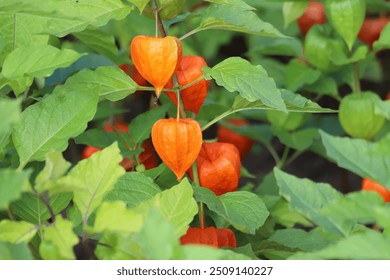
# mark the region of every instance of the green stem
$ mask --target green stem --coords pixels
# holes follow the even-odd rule
[[[285,162],[285,166],[289,165],[291,163],[302,154],[303,154],[303,151],[295,151],[290,158],[287,158],[289,159]]]
[[[199,77],[193,81],[181,87],[180,85],[180,90],[183,90],[188,88],[192,86],[205,79],[203,75]]]
[[[197,28],[195,29],[194,29],[190,31],[181,37],[180,36],[179,40],[183,40],[188,37],[202,30],[202,29]]]
[[[357,62],[356,61],[353,65],[354,77],[354,89],[353,89],[355,93],[361,93],[360,77],[359,70],[359,66]]]
[[[264,144],[264,145],[273,158],[276,164],[278,164],[280,161],[280,159],[276,151],[275,150],[272,146],[273,145],[268,144]]]
[[[203,228],[205,227],[204,216],[204,207],[203,202],[199,202],[198,212],[199,218],[200,227]],[[196,186],[200,187],[199,175],[198,173],[196,161],[195,161],[192,166],[193,179]]]
[[[283,153],[281,158],[278,164],[277,165],[278,168],[283,168],[283,167],[285,164],[286,160],[287,160],[290,148],[286,146]]]
[[[233,111],[229,110],[224,113],[218,116],[212,120],[202,127],[202,131],[206,130],[208,128],[219,121],[233,113],[234,113]]]

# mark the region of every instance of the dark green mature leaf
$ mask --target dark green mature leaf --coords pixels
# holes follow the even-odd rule
[[[256,14],[250,10],[238,9],[234,6],[224,5],[211,5],[204,13],[199,27],[196,28],[196,31],[200,31],[210,29],[219,29],[228,30],[247,33],[251,34],[275,37],[282,37],[285,35],[282,34],[274,27],[271,24],[264,22],[258,18]]]
[[[294,176],[288,174],[278,169],[274,169],[275,177],[278,185],[280,189],[280,193],[290,204],[291,209],[297,211],[316,224],[321,226],[330,231],[338,232],[344,235],[348,235],[351,229],[350,225],[338,224],[328,217],[319,213],[320,210],[327,204],[340,198],[342,195],[331,186],[323,183],[315,183],[307,179],[300,179]]]
[[[12,51],[6,58],[3,65],[2,74],[10,80],[21,78],[25,75],[35,77],[45,77],[49,76],[58,68],[66,67],[70,65],[83,55],[72,50],[66,49],[61,50],[49,45],[34,45],[32,46],[22,46]]]
[[[155,195],[161,191],[151,178],[147,177],[141,173],[135,172],[128,172],[119,179],[112,190],[107,194],[105,200],[114,201],[120,200],[125,202],[128,207],[134,207],[143,202],[147,200],[152,199]]]
[[[385,49],[390,49],[390,24],[388,23],[381,32],[380,37],[378,41],[374,42],[373,48],[375,52]]]
[[[68,139],[76,136],[86,129],[87,124],[93,117],[96,111],[98,99],[97,93],[92,90],[68,91],[66,85],[56,89],[55,92],[40,102],[28,107],[21,115],[21,119],[15,127],[13,134],[13,141],[20,158],[20,166],[25,166],[30,160],[43,160],[45,155],[48,151],[55,150],[62,151],[66,149],[68,145]]]
[[[23,186],[28,183],[28,179],[32,170],[23,171],[19,171],[10,169],[0,169],[0,210],[3,210],[7,208],[10,202],[14,201],[20,197],[23,190]]]
[[[258,100],[261,100],[265,105],[279,110],[286,111],[284,103],[281,97],[280,91],[277,87],[273,79],[269,78],[267,73],[260,65],[254,66],[244,59],[237,57],[232,57],[225,60],[211,68],[206,67],[202,69],[209,80],[211,77],[215,79],[218,85],[225,87],[230,92],[238,91],[242,97],[251,102]]]
[[[110,145],[117,140],[118,140],[118,135],[114,132],[107,132],[100,129],[91,129],[84,132],[75,138],[75,142],[78,144],[89,145],[98,148],[104,148]]]
[[[291,37],[285,38],[262,37],[258,36],[251,36],[249,39],[249,50],[248,55],[261,54],[268,55],[291,56],[303,56],[303,47],[301,42],[296,38]],[[258,62],[269,72],[266,66],[262,60]],[[272,74],[271,77],[275,78]],[[261,59],[265,61],[265,58]]]
[[[297,59],[292,59],[289,63],[286,68],[286,78],[285,82],[286,88],[292,91],[295,91],[301,88],[302,86],[312,84],[318,80],[322,73],[318,70],[313,69],[303,62],[301,62]]]
[[[90,48],[96,52],[101,54],[105,56],[115,62],[119,61],[118,60],[118,50],[115,44],[115,39],[113,35],[104,32],[97,28],[92,28],[92,27],[80,32],[72,34]]]
[[[351,50],[359,32],[365,17],[365,0],[326,0],[325,3],[326,9],[326,13],[328,18],[338,33],[342,36],[344,40],[347,44],[350,50]]]
[[[58,215],[54,223],[46,226],[43,229],[43,240],[40,246],[40,253],[43,259],[66,260],[71,260],[75,259],[75,256],[73,248],[79,242],[79,238],[73,231],[73,226],[72,222],[61,217],[61,215]],[[51,254],[52,250],[46,251],[44,250],[48,244],[50,249],[53,245],[55,249],[55,255]]]
[[[332,136],[322,131],[320,131],[322,142],[326,149],[326,152],[328,156],[337,162],[338,166],[345,168],[363,177],[367,177],[377,182],[386,187],[390,190],[390,176],[389,178],[390,170],[390,134],[383,138],[379,142],[374,143],[359,139],[344,138]]]
[[[135,118],[131,121],[129,128],[129,132],[134,143],[137,144],[141,143],[146,139],[150,138],[150,135],[152,127],[156,121],[164,117],[171,104],[172,103],[168,103],[148,111],[144,113],[140,114]]]
[[[197,201],[204,202],[210,210],[216,213],[225,219],[236,228],[241,231],[254,234],[257,229],[263,225],[269,214],[269,213],[263,201],[256,195],[252,193],[244,191],[231,192],[218,196],[217,196],[211,191],[202,187],[194,187],[195,196]]]
[[[3,242],[0,242],[0,260],[32,260],[33,258],[29,248],[27,244],[25,243],[19,244],[15,244]]]
[[[298,253],[292,256],[291,259],[304,259],[308,260],[319,259],[362,260],[390,260],[390,238],[376,231],[368,231],[366,232],[353,235],[341,240],[337,243],[316,252],[308,253]]]
[[[17,244],[20,243],[28,242],[34,236],[38,229],[38,227],[33,224],[23,221],[17,221],[3,220],[1,221],[0,222],[0,241],[3,241]]]
[[[34,195],[31,193],[23,193],[21,199],[11,203],[10,207],[13,213],[18,217],[24,220],[34,224],[39,224],[43,223],[48,220],[51,216],[48,210],[46,205]],[[71,193],[64,193],[62,194],[54,195],[49,202],[54,214],[58,214],[68,206],[73,196]]]

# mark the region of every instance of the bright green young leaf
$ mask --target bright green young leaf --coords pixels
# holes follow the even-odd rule
[[[321,249],[329,245],[331,242],[317,231],[313,230],[309,232],[305,231],[301,229],[296,229],[292,228],[290,229],[285,229],[277,230],[268,240],[274,241],[280,244],[294,249],[297,248],[304,251],[316,251]]]
[[[270,24],[262,21],[258,17],[253,11],[247,10],[238,10],[235,6],[223,5],[211,5],[205,12],[202,16],[200,26],[195,29],[194,32],[210,29],[218,29],[235,31],[258,35],[276,37],[283,37],[284,35],[280,33],[277,29]]]
[[[297,225],[301,225],[309,227],[313,225],[301,214],[296,211],[292,211],[289,207],[289,203],[287,202],[283,199],[279,199],[277,203],[271,207],[267,206],[270,210],[270,214],[275,221],[276,224],[279,224],[289,228],[294,226]],[[266,187],[264,184],[260,187]],[[264,200],[267,198],[263,196]]]
[[[161,213],[163,218],[174,225],[175,225],[177,237],[179,237],[186,232],[189,225],[198,211],[198,208],[195,200],[193,197],[193,192],[192,187],[188,180],[189,179],[183,179],[180,183],[158,194],[151,199],[142,203],[138,207],[133,208],[135,211],[143,213],[152,206],[156,207]]]
[[[293,1],[286,1],[288,2],[284,2],[283,7],[284,25],[286,29],[287,28],[289,24],[290,24],[295,21],[303,14],[305,10],[308,5],[308,1],[297,1],[291,2]]]
[[[23,171],[19,171],[10,169],[0,169],[0,209],[4,210],[8,207],[9,203],[19,198],[23,189],[24,184],[26,184],[32,170]]]
[[[134,235],[115,233],[104,233],[101,237],[95,251],[96,256],[100,259],[105,260],[134,260],[143,258],[142,250],[139,245],[134,242]],[[103,243],[105,245],[99,245]]]
[[[352,235],[342,240],[335,244],[318,251],[310,253],[298,253],[290,258],[292,259],[303,259],[307,260],[322,259],[356,260],[386,260],[390,259],[390,238],[376,231],[369,231],[353,235]]]
[[[301,62],[297,59],[292,59],[288,64],[286,68],[286,75],[285,82],[286,88],[294,92],[301,88],[301,87],[305,85],[309,85],[315,83],[321,77],[321,71],[313,69],[303,62]]]
[[[86,129],[87,124],[93,117],[96,111],[98,99],[98,95],[93,90],[67,91],[66,86],[62,86],[52,94],[41,101],[28,107],[21,115],[21,119],[15,127],[13,134],[13,141],[20,158],[20,166],[25,166],[26,163],[32,160],[43,160],[46,153],[52,150],[62,151],[66,149],[68,145],[68,139],[76,136]]]
[[[16,96],[20,96],[23,92],[24,93],[27,88],[31,86],[34,80],[35,79],[31,76],[22,76],[24,77],[16,78],[18,79],[8,81],[8,84],[11,88],[13,92]]]
[[[243,191],[231,192],[218,196],[217,196],[211,191],[202,187],[195,187],[194,190],[197,201],[204,202],[210,210],[216,213],[225,219],[239,230],[247,233],[254,234],[257,229],[263,225],[269,214],[268,210],[261,199],[256,195],[252,193]]]
[[[4,99],[0,99],[0,119],[2,120],[0,123],[0,139],[2,139],[9,136],[10,132],[12,131],[12,126],[19,120],[20,112],[21,111],[20,106],[21,100]]]
[[[242,0],[205,0],[212,3],[226,5],[242,10],[254,10],[256,9],[249,5],[244,1]]]
[[[244,260],[249,261],[251,258],[242,254],[234,252],[229,250],[219,249],[208,246],[188,245],[183,246],[184,259],[189,260]]]
[[[345,65],[360,61],[365,59],[366,58],[369,51],[368,47],[364,45],[361,45],[355,50],[351,56],[347,56],[345,53],[341,52],[333,52],[333,56],[330,57],[330,60],[336,65]]]
[[[286,108],[282,99],[280,91],[277,87],[273,79],[269,77],[266,71],[259,65],[255,66],[251,64],[246,60],[238,57],[231,57],[214,66],[213,68],[204,67],[203,70],[208,80],[211,77],[216,80],[217,84],[224,87],[231,92],[238,91],[242,97],[251,102],[261,100],[265,105],[279,110],[286,111]]]
[[[83,219],[83,225],[86,225],[89,217],[94,211],[98,207],[100,206],[103,199],[106,194],[111,191],[117,181],[126,171],[118,164],[121,162],[122,158],[119,153],[119,149],[117,143],[115,143],[100,152],[95,153],[89,158],[80,162],[71,170],[67,176],[63,178],[62,183],[68,183],[74,186],[70,189],[74,191],[74,204],[80,209]]]
[[[155,184],[151,178],[147,177],[141,173],[137,172],[128,172],[119,178],[113,189],[107,194],[105,200],[112,201],[124,201],[128,207],[134,207],[143,202],[147,200],[151,199],[160,192],[159,187]]]
[[[33,194],[31,193],[23,193],[21,199],[18,200],[12,203],[10,207],[12,212],[18,217],[24,220],[34,224],[40,224],[45,222],[52,217],[46,205]],[[59,214],[63,210],[68,206],[73,196],[71,193],[64,193],[52,196],[49,203],[55,215]]]
[[[82,56],[82,55],[72,50],[66,49],[61,50],[49,45],[37,45],[35,46],[26,46],[17,48],[8,55],[4,61],[2,73],[5,77],[11,80],[21,78],[25,75],[35,77],[49,77],[56,69],[66,67],[70,65]]]
[[[319,139],[320,137],[319,136],[318,129],[312,128],[308,128],[301,130],[297,131],[289,132],[285,130],[277,129],[273,129],[273,131],[280,141],[285,145],[296,150],[302,151],[308,148],[312,145],[314,141]]]
[[[45,166],[43,170],[38,174],[35,180],[35,189],[40,192],[47,190],[49,190],[51,182],[58,179],[67,172],[71,165],[71,164],[64,159],[61,152],[54,151],[46,154],[45,157]]]
[[[88,28],[84,30],[84,31],[72,34],[90,48],[96,52],[105,56],[115,62],[119,61],[118,60],[118,50],[115,44],[115,39],[113,35],[104,32],[97,28]]]
[[[23,221],[17,221],[3,220],[1,221],[0,222],[0,241],[3,241],[18,244],[16,243],[21,243],[30,241],[38,230],[38,227],[33,224]]]
[[[55,247],[56,255],[54,259],[61,260],[71,260],[75,259],[75,255],[73,249],[76,244],[78,244],[79,240],[78,236],[73,232],[73,225],[71,221],[63,219],[59,214],[54,223],[46,226],[43,229],[43,237],[44,235],[43,243],[41,243],[40,249],[40,253],[43,259],[53,259],[53,256],[49,254],[47,256],[44,251],[45,246],[41,244],[49,243]]]
[[[359,32],[365,17],[366,12],[365,5],[365,0],[326,0],[325,2],[326,12],[327,16],[335,30],[342,36],[344,40],[347,44],[350,50],[351,50]]]
[[[103,202],[97,210],[93,228],[93,231],[97,233],[102,233],[106,231],[112,232],[116,232],[129,233],[138,232],[141,228],[144,221],[144,217],[140,214],[134,211],[127,208],[125,203],[121,201],[116,201],[112,202]],[[112,218],[115,217],[115,220]]]
[[[24,243],[19,244],[15,244],[4,242],[0,242],[0,260],[31,260],[33,259],[32,255],[28,246],[28,244]]]
[[[374,42],[373,48],[375,52],[385,49],[390,49],[390,24],[387,24],[382,31],[380,35],[380,37],[378,41]]]
[[[177,259],[182,258],[182,250],[180,246],[179,241],[176,235],[176,229],[174,225],[166,221],[163,214],[159,212],[153,205],[149,210],[145,220],[145,222],[140,232],[135,235],[135,241],[141,248],[146,259],[151,260],[160,260]]]
[[[129,128],[129,132],[131,137],[135,144],[139,144],[150,137],[152,127],[156,121],[164,117],[171,104],[172,103],[168,103],[148,111],[144,113],[140,114],[131,121]]]
[[[145,8],[150,1],[151,0],[126,0],[129,2],[133,4],[139,9],[140,13],[142,13]]]
[[[316,183],[307,179],[300,179],[294,176],[288,174],[278,169],[274,169],[275,178],[280,189],[280,193],[290,204],[291,209],[297,211],[302,214],[309,220],[321,226],[330,231],[343,233],[343,235],[347,235],[351,229],[351,228],[344,225],[339,225],[324,215],[321,215],[319,212],[325,205],[340,198],[342,195],[331,186],[323,183]]]
[[[326,149],[327,155],[335,161],[341,167],[351,171],[363,177],[369,178],[377,182],[386,187],[390,190],[390,176],[389,178],[390,170],[390,134],[383,138],[379,142],[374,143],[359,139],[344,138],[332,136],[322,131],[320,131],[322,142]]]

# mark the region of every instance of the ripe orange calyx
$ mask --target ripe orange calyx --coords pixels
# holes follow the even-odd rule
[[[362,190],[365,191],[373,191],[379,194],[383,198],[384,202],[390,202],[390,191],[383,186],[378,183],[367,178],[364,178],[362,182]]]
[[[176,72],[177,77],[179,85],[184,86],[194,81],[203,75],[202,68],[207,65],[206,61],[202,57],[198,56],[183,56]],[[197,115],[199,111],[206,98],[210,82],[204,79],[197,83],[181,91],[181,96],[185,109],[193,112]],[[166,92],[169,98],[177,105],[177,98],[175,92]],[[171,80],[167,83],[166,88],[172,88],[173,84]]]
[[[181,58],[181,54],[182,50],[180,41],[175,37],[169,36],[162,38],[147,36],[135,36],[131,42],[130,51],[132,60],[136,68],[143,77],[151,84],[155,87],[155,92],[158,98],[165,84],[169,81],[174,73]]]
[[[152,141],[157,153],[165,164],[172,170],[177,177],[178,180],[180,180],[196,159],[202,146],[202,132],[199,123],[190,118],[178,119],[171,118],[169,119],[161,119],[154,124],[152,128]]]
[[[185,235],[183,235],[180,239],[182,245],[191,244],[197,244],[210,246],[218,248],[227,247],[225,246],[236,248],[236,239],[233,231],[228,228],[214,228],[216,227],[198,228],[190,227],[187,231]]]

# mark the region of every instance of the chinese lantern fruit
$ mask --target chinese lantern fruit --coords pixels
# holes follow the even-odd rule
[[[214,247],[218,248],[225,247],[231,247],[236,248],[236,239],[234,233],[230,229],[226,228],[214,228],[216,227],[198,228],[190,227],[187,231],[185,235],[183,235],[180,239],[182,245],[190,244],[194,244],[205,245]]]
[[[143,86],[147,86],[148,84],[148,83],[142,76],[134,66],[135,65],[127,64],[123,64],[119,65],[120,70],[121,69],[133,79],[138,85]]]
[[[365,191],[373,191],[377,193],[383,198],[384,202],[390,202],[390,191],[386,188],[378,183],[375,182],[367,178],[364,178],[362,182],[362,190]]]
[[[159,97],[162,89],[171,78],[174,73],[181,58],[181,43],[176,37],[170,36],[162,38],[147,36],[135,36],[131,43],[130,51],[132,60],[136,68],[139,72],[148,82],[154,86],[157,97]]]
[[[190,118],[178,119],[171,118],[169,119],[161,119],[154,124],[152,128],[152,141],[157,153],[165,164],[172,170],[177,177],[178,180],[180,180],[196,159],[202,146],[202,132],[199,123]]]
[[[378,95],[370,92],[364,92],[362,93],[356,93],[350,94],[343,98],[340,104],[339,111],[339,119],[343,128],[350,136],[370,140],[377,134],[384,124],[385,118],[382,116],[375,113],[375,103],[380,99]]]
[[[209,189],[217,195],[221,195],[225,193],[234,191],[237,189],[240,176],[240,167],[241,169],[240,155],[238,149],[233,144],[227,143],[215,142],[213,143],[203,143],[202,147],[196,160],[199,179],[201,186]],[[189,170],[190,177],[193,178],[192,170]]]
[[[202,68],[203,67],[208,65],[203,58],[199,56],[183,56],[176,72],[178,82],[180,86],[184,86],[194,81],[203,75]],[[181,96],[185,109],[193,112],[196,114],[198,114],[200,108],[205,101],[209,86],[209,81],[203,79],[197,83],[181,91]],[[175,92],[166,92],[169,98],[177,105],[177,100]],[[172,80],[170,80],[165,87],[168,88],[172,88],[173,86]]]
[[[219,125],[217,132],[218,142],[228,143],[232,144],[237,147],[238,150],[240,154],[241,159],[245,157],[249,152],[251,149],[253,145],[253,140],[245,136],[241,135],[222,125]],[[248,125],[247,121],[243,119],[231,119],[227,122],[235,126],[244,126]]]
[[[380,35],[380,34],[383,29],[389,22],[389,18],[384,17],[381,17],[377,18],[369,18],[365,19],[359,32],[358,37],[361,41],[371,46],[372,48],[373,43],[379,39]]]
[[[303,35],[307,35],[306,34],[311,27],[315,24],[324,24],[326,21],[326,15],[324,6],[321,2],[310,1],[304,13],[298,18],[297,23],[300,30]]]
[[[146,170],[156,167],[158,165],[152,144],[150,140],[145,140],[141,147],[145,150],[138,156],[139,163],[144,165]],[[116,130],[122,131],[127,133],[128,129],[128,124],[121,122],[115,123],[115,128],[109,123],[105,123],[102,130],[109,132],[115,132],[119,134]],[[88,158],[93,154],[103,149],[91,146],[87,146],[82,153],[82,159]],[[130,171],[134,169],[135,165],[134,161],[129,158],[124,158],[120,164],[126,171]]]

